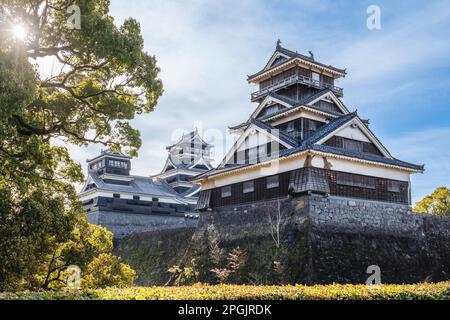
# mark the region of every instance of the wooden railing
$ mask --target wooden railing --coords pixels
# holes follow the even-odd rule
[[[298,75],[292,75],[277,82],[272,84],[261,90],[259,90],[251,94],[251,100],[254,101],[258,99],[262,96],[274,91],[288,86],[295,83],[307,84],[306,85],[320,89],[330,88],[334,92],[339,96],[343,96],[343,89],[330,84],[313,79],[309,77]]]

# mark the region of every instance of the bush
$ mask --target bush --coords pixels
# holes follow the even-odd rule
[[[111,288],[92,290],[32,293],[28,292],[13,294],[0,294],[0,299],[75,299],[134,300],[245,300],[252,300],[362,300],[450,300],[450,281],[432,284],[396,285],[383,285],[372,289],[365,285],[339,285],[341,284],[307,286],[303,285],[291,286],[259,286],[237,285],[208,285],[196,284],[192,286],[168,287],[153,287]]]
[[[92,288],[103,288],[111,286],[122,288],[133,285],[136,275],[135,271],[128,265],[120,262],[119,258],[110,254],[103,253],[94,258],[87,268],[87,274],[83,279],[83,287]]]

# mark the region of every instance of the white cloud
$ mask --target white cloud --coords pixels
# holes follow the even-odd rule
[[[401,159],[418,164],[425,164],[425,170],[424,174],[417,174],[412,176],[412,192],[413,202],[418,201],[426,195],[431,193],[434,189],[440,186],[450,186],[450,127],[438,128],[430,129],[418,132],[410,132],[398,137],[386,140],[385,145],[393,152],[395,156]]]
[[[405,78],[416,71],[426,74],[431,65],[448,64],[448,52],[450,48],[450,41],[448,41],[448,31],[450,27],[450,11],[445,1],[430,3],[419,10],[413,10],[406,12],[396,12],[395,19],[388,20],[383,25],[381,30],[367,30],[365,35],[356,39],[351,39],[349,43],[341,43],[332,60],[347,67],[349,75],[342,83],[347,88],[352,88],[352,91],[347,90],[348,96],[358,101],[368,95],[376,97],[380,96],[384,97],[384,91],[379,88],[390,88],[394,79],[401,77]],[[382,20],[385,13],[382,6]]]

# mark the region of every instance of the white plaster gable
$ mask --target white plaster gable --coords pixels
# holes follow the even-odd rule
[[[286,60],[290,58],[290,57],[285,54],[281,53],[282,52],[275,51],[272,55],[268,62],[267,63],[263,70],[267,70],[271,68],[276,60],[280,57],[286,58]]]
[[[328,140],[334,135],[341,136],[357,140],[373,143],[382,154],[389,159],[393,159],[392,155],[389,152],[382,144],[379,140],[365,124],[357,116],[350,121],[330,133],[315,143],[321,145]],[[352,134],[355,138],[351,138]]]
[[[276,144],[282,145],[287,148],[292,148],[293,146],[284,141],[280,140],[276,135],[264,130],[256,125],[252,123],[244,132],[238,139],[233,146],[228,152],[223,160],[219,166],[220,169],[222,167],[231,160],[233,156],[236,151],[242,151],[248,148],[252,148],[258,146],[265,145],[270,142]]]
[[[343,102],[331,91],[329,91],[307,103],[306,105],[312,106],[313,105],[317,102],[321,100],[325,100],[324,101],[333,103],[341,110],[343,114],[349,114],[350,112]]]
[[[255,110],[251,115],[250,118],[257,118],[262,111],[267,107],[271,105],[276,103],[282,106],[283,107],[288,108],[292,107],[292,105],[286,102],[276,98],[269,95],[258,105],[258,106]]]
[[[329,122],[329,115],[322,113],[315,112],[315,110],[308,109],[303,107],[299,107],[297,110],[293,110],[293,112],[285,115],[283,117],[273,118],[267,120],[270,125],[275,126],[294,120],[300,118],[305,118],[326,123]]]
[[[369,138],[363,133],[359,127],[355,126],[346,126],[340,130],[334,135],[350,139],[366,142],[371,142]]]
[[[85,192],[88,185],[92,184],[92,183],[96,185],[98,187],[95,182],[93,178],[89,175],[88,176],[82,188],[81,192]]]
[[[202,157],[201,157],[196,161],[198,162],[196,162],[189,167],[190,168],[195,168],[195,166],[203,164],[204,165],[209,169],[212,169],[211,164],[209,162],[205,161],[206,160]]]

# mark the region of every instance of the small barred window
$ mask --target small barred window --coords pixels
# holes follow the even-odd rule
[[[231,186],[226,186],[221,188],[221,196],[222,198],[229,197],[232,195],[231,190]]]
[[[249,193],[254,192],[254,181],[248,181],[243,183],[243,193]]]
[[[266,188],[268,189],[275,188],[279,187],[279,179],[278,175],[273,176],[267,177],[267,181]]]
[[[342,185],[359,187],[371,189],[376,189],[376,178],[372,177],[357,175],[350,174],[346,173],[338,172],[336,176],[337,182],[338,185]]]
[[[394,192],[399,193],[401,190],[401,183],[397,181],[388,181],[387,186],[388,191],[390,192]]]

